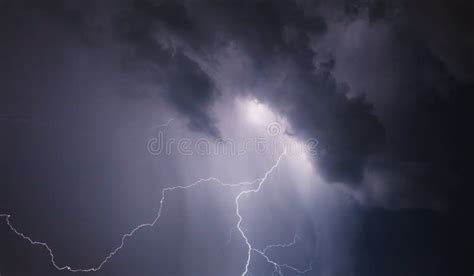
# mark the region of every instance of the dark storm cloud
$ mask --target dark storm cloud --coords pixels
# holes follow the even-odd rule
[[[211,79],[202,69],[198,63],[185,54],[179,46],[174,44],[173,39],[185,38],[199,45],[201,39],[195,28],[194,22],[189,16],[184,6],[179,3],[168,1],[157,3],[149,1],[135,1],[115,19],[117,30],[120,37],[134,46],[135,55],[133,63],[139,60],[139,65],[150,68],[153,72],[149,76],[160,88],[162,96],[180,112],[188,118],[190,129],[203,132],[215,137],[219,137],[219,131],[215,125],[216,121],[211,110],[212,105],[219,93]]]
[[[376,117],[372,115],[370,105],[361,97],[348,99],[345,94],[346,86],[339,86],[330,73],[334,61],[320,61],[317,69],[313,63],[317,56],[310,48],[310,35],[323,35],[326,30],[326,24],[313,5],[288,1],[256,1],[240,2],[199,1],[187,3],[186,7],[190,16],[198,22],[193,25],[197,33],[217,33],[209,38],[221,40],[224,48],[231,42],[239,46],[245,56],[251,60],[251,64],[245,69],[253,73],[234,89],[240,93],[259,86],[259,83],[279,83],[270,89],[253,89],[252,96],[271,105],[289,118],[294,128],[294,132],[304,138],[317,137],[326,152],[318,161],[324,175],[330,181],[356,184],[361,181],[364,167],[368,156],[383,142],[383,129]],[[214,40],[202,40],[200,45],[193,36],[188,39],[185,35],[181,40],[202,51],[212,52],[218,43]],[[285,75],[276,77],[267,73],[278,61],[283,61],[291,69],[286,69]]]
[[[326,153],[319,157],[318,163],[324,176],[331,182],[344,182],[350,184],[357,184],[362,180],[364,167],[368,157],[382,143],[384,132],[381,125],[373,114],[370,105],[361,97],[349,99],[345,94],[347,88],[338,84],[330,73],[335,61],[320,60],[315,52],[310,49],[310,35],[320,36],[326,34],[326,21],[319,15],[314,5],[289,1],[252,1],[240,3],[230,2],[211,2],[213,5],[199,3],[197,9],[192,6],[188,9],[196,12],[196,18],[204,18],[202,26],[211,26],[209,31],[218,31],[225,39],[238,45],[242,51],[251,61],[251,65],[246,69],[253,72],[255,80],[237,86],[237,91],[251,91],[252,96],[271,105],[275,109],[289,118],[293,126],[293,131],[302,138],[317,137]],[[276,77],[268,72],[281,60],[285,65],[284,74]],[[271,83],[271,89],[260,88],[258,83]],[[317,68],[313,62],[318,61]]]
[[[125,43],[120,57],[125,70],[139,77],[136,81],[138,86],[140,81],[152,81],[157,87],[152,95],[160,97],[167,101],[188,119],[190,128],[216,137],[219,136],[211,110],[212,103],[219,94],[210,78],[195,61],[184,55],[180,49],[170,49],[159,40],[166,35],[184,37],[189,40],[194,39],[200,44],[193,28],[194,22],[188,17],[186,9],[181,4],[170,1],[163,3],[155,4],[150,1],[121,1],[116,3],[106,2],[101,3],[66,1],[56,1],[50,0],[39,3],[28,1],[3,1],[1,12],[5,15],[2,19],[5,32],[14,35],[18,34],[20,29],[28,39],[37,32],[35,25],[46,26],[57,25],[61,31],[44,28],[40,31],[48,32],[62,44],[66,35],[69,39],[75,38],[81,41],[75,47],[98,48],[107,52],[112,43]],[[120,92],[130,95],[140,95],[141,91],[136,91],[132,88]],[[159,29],[167,33],[160,33]]]
[[[347,30],[332,28],[332,36],[339,38],[316,49],[325,49],[333,54],[336,65],[335,76],[357,90],[362,89],[376,109],[376,114],[382,122],[386,131],[386,138],[383,148],[371,156],[369,163],[365,168],[365,178],[362,184],[366,186],[365,201],[392,207],[422,207],[440,208],[460,203],[456,202],[469,188],[464,183],[467,176],[467,159],[462,149],[467,145],[468,125],[468,104],[471,100],[473,60],[472,53],[472,18],[465,12],[472,9],[471,1],[415,1],[369,1],[364,3],[353,1],[355,8],[349,20],[345,22]]]
[[[444,65],[451,75],[460,81],[465,82],[472,82],[472,78],[474,65],[474,60],[472,51],[474,44],[473,32],[472,28],[474,21],[471,15],[474,8],[473,2],[464,0],[446,1],[439,0],[431,1],[421,0],[423,1],[401,1],[397,9],[402,9],[403,12],[398,12],[398,19],[396,29],[402,32],[410,32],[413,37],[405,37],[407,40],[412,38],[420,44],[422,44]],[[385,14],[393,13],[393,7],[385,5],[380,9],[386,11],[378,17],[383,20],[388,17]],[[390,1],[379,1],[388,3]]]
[[[239,93],[250,94],[287,116],[293,127],[293,132],[302,138],[318,137],[321,153],[316,161],[327,181],[347,184],[363,190],[363,200],[369,203],[391,207],[408,207],[421,206],[438,208],[462,191],[462,175],[465,171],[466,161],[461,153],[466,141],[467,126],[464,122],[467,115],[468,92],[472,87],[472,38],[468,29],[472,24],[465,11],[470,10],[471,4],[467,1],[459,1],[453,6],[440,1],[417,3],[406,1],[342,1],[329,4],[292,1],[269,1],[235,2],[191,1],[185,3],[186,15],[194,20],[192,36],[182,31],[176,33],[183,43],[201,53],[211,54],[218,47],[226,47],[230,42],[234,43],[251,62],[245,70],[251,72],[236,88]],[[387,90],[376,85],[384,75],[374,76],[360,68],[359,82],[374,83],[372,91],[366,91],[368,99],[361,95],[353,97],[352,83],[343,84],[333,73],[334,67],[343,65],[337,53],[330,53],[329,58],[309,47],[311,38],[317,46],[318,41],[331,34],[327,24],[350,24],[357,20],[367,21],[369,26],[381,24],[387,27],[392,44],[384,50],[386,55],[394,57],[379,65],[395,72],[393,85]],[[275,76],[268,72],[283,63],[282,75]],[[381,105],[374,94],[384,95],[389,102]],[[436,33],[431,29],[438,25]]]
[[[218,137],[217,118],[212,109],[224,85],[230,83],[236,96],[249,95],[267,104],[288,118],[296,135],[303,139],[314,137],[319,140],[320,155],[314,160],[326,180],[345,184],[362,191],[364,201],[392,207],[402,207],[432,204],[442,194],[458,193],[463,188],[446,183],[459,181],[467,163],[460,153],[466,141],[467,94],[472,88],[472,20],[467,12],[473,5],[467,1],[456,1],[452,6],[439,1],[279,1],[158,1],[137,0],[98,4],[76,4],[65,1],[49,1],[41,4],[7,1],[1,2],[9,19],[20,20],[15,14],[30,14],[34,11],[51,14],[86,42],[87,47],[104,47],[110,44],[91,43],[104,32],[110,32],[109,40],[124,46],[120,53],[123,69],[138,77],[134,82],[149,82],[154,85],[153,92],[144,95],[162,98],[187,118],[191,129]],[[329,37],[340,35],[334,26],[349,27],[360,21],[366,22],[369,30],[382,26],[388,35],[371,34],[360,51],[348,58],[337,51],[342,45],[321,42]],[[237,61],[250,60],[234,76],[218,71],[231,61],[220,58],[219,54],[230,48],[238,49]],[[382,54],[371,62],[357,62],[366,57],[370,58],[374,51]],[[144,96],[140,90],[127,89],[126,95]],[[239,79],[233,82],[226,82],[221,79]]]

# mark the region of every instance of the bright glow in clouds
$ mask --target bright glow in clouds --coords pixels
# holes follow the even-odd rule
[[[281,152],[284,147],[287,151],[285,166],[288,166],[287,174],[294,180],[286,184],[291,185],[298,193],[305,204],[310,204],[310,200],[318,190],[319,184],[323,182],[313,161],[317,156],[318,144],[317,137],[304,141],[299,139],[295,136],[291,135],[291,125],[286,118],[273,112],[269,106],[253,98],[241,98],[236,100],[237,112],[240,120],[244,120],[244,124],[251,128],[251,134],[264,139],[268,145],[276,145],[270,151],[274,153]],[[316,153],[310,152],[310,148],[316,149]]]
[[[245,114],[246,119],[250,121],[250,122],[259,126],[265,126],[272,122],[276,121],[277,117],[267,106],[261,103],[255,99],[247,99],[243,100],[236,100],[240,108]]]
[[[239,112],[247,121],[266,132],[267,139],[269,135],[274,140],[280,145],[288,150],[290,158],[295,168],[298,168],[298,171],[309,173],[313,171],[313,165],[311,161],[311,157],[307,147],[308,144],[298,139],[287,134],[287,130],[290,129],[290,125],[285,118],[280,117],[276,114],[266,105],[254,98],[246,98],[242,99],[236,99]],[[312,141],[312,145],[314,145],[314,141]],[[275,131],[274,134],[270,132]]]

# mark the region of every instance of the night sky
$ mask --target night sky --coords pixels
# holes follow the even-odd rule
[[[98,275],[129,276],[153,275],[220,276],[312,275],[317,276],[458,276],[474,274],[474,186],[469,176],[472,123],[471,105],[474,85],[474,1],[457,0],[125,0],[83,1],[65,0],[0,0],[0,276]]]

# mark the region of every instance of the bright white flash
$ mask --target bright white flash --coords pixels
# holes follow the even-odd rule
[[[255,99],[247,99],[243,100],[238,100],[239,109],[240,108],[244,114],[247,120],[254,124],[258,126],[265,126],[272,122],[276,121],[277,117],[271,110],[268,106],[262,103]]]
[[[317,146],[317,140],[313,139],[308,141],[302,141],[296,137],[289,134],[290,133],[291,125],[286,119],[276,114],[265,104],[254,98],[246,98],[242,99],[237,99],[237,106],[241,116],[260,130],[266,130],[266,134],[264,138],[268,139],[270,144],[277,146],[280,150],[284,148],[287,149],[290,161],[293,168],[300,173],[309,174],[313,173],[313,165],[311,161],[311,157],[310,148]]]

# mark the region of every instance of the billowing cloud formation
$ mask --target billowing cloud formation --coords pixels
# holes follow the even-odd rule
[[[472,25],[468,12],[472,6],[468,1],[456,1],[457,5],[446,6],[442,1],[342,1],[165,1],[135,0],[116,3],[84,4],[50,1],[42,5],[3,1],[4,8],[11,17],[47,13],[68,26],[67,32],[79,35],[87,46],[105,49],[110,44],[122,44],[117,55],[125,71],[140,77],[134,81],[152,83],[153,91],[147,95],[164,99],[189,121],[190,128],[215,137],[220,135],[216,124],[218,117],[213,111],[213,105],[223,92],[235,96],[249,95],[267,104],[290,121],[293,133],[302,139],[313,137],[319,139],[320,153],[314,161],[327,181],[348,185],[363,202],[390,207],[439,207],[452,195],[463,191],[460,183],[466,168],[467,161],[460,153],[466,142],[467,93],[472,87]],[[126,94],[140,97],[141,93],[131,89]]]
[[[441,1],[427,2],[397,1],[376,1],[371,5],[356,5],[356,15],[344,24],[332,23],[330,34],[315,44],[315,49],[332,53],[336,61],[336,67],[333,72],[336,78],[349,84],[354,94],[363,91],[376,110],[376,114],[383,124],[386,131],[386,139],[383,149],[373,156],[365,169],[364,198],[376,204],[401,207],[420,206],[438,208],[446,207],[450,199],[457,198],[467,191],[462,179],[467,176],[467,158],[462,152],[467,143],[468,128],[466,122],[468,115],[469,92],[472,88],[472,31],[467,30],[473,21],[464,13],[473,5],[467,1],[457,1],[455,6]]]

